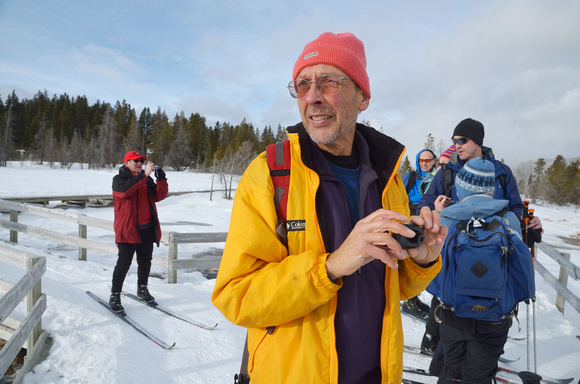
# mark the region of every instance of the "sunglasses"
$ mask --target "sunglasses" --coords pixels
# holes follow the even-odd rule
[[[136,159],[132,161],[135,161],[133,162],[139,163],[143,163],[146,161],[142,159]]]
[[[461,137],[463,138],[456,138],[458,139],[452,138],[452,140],[453,144],[457,145],[458,144],[463,145],[467,143],[470,139],[466,137]]]
[[[435,159],[420,159],[418,160],[420,164],[422,163],[426,163],[425,164],[430,162],[434,160]]]

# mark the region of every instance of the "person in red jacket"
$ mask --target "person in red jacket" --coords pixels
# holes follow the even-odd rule
[[[136,252],[138,267],[138,281],[137,296],[148,304],[155,303],[154,297],[148,291],[148,279],[151,267],[153,243],[158,243],[162,235],[157,213],[156,203],[166,198],[168,193],[168,185],[165,172],[152,162],[148,162],[143,170],[144,163],[148,160],[137,151],[130,151],[124,157],[124,165],[119,168],[119,173],[113,179],[114,221],[115,241],[118,247],[118,257],[112,279],[112,289],[109,304],[113,312],[124,312],[120,297],[124,280],[132,262],[133,256]],[[156,175],[157,184],[149,175]]]

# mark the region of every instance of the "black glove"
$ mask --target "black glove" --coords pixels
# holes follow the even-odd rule
[[[532,248],[533,247],[535,243],[541,243],[542,239],[541,233],[541,229],[528,229],[528,240],[530,248]]]
[[[157,166],[155,171],[155,175],[158,180],[166,180],[166,174],[161,168]]]

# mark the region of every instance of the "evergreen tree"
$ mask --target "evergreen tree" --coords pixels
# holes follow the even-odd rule
[[[126,153],[130,151],[135,150],[141,153],[146,153],[144,150],[144,143],[141,132],[140,128],[135,115],[131,116],[130,129],[124,143],[123,150],[122,152]]]
[[[14,149],[13,140],[13,132],[14,120],[12,116],[12,110],[9,106],[4,113],[4,117],[0,123],[0,166],[7,166],[7,161],[12,158]]]
[[[287,139],[288,139],[287,133],[286,132],[284,128],[279,124],[277,130],[275,140],[275,142],[281,142]]]
[[[564,168],[563,182],[564,198],[564,203],[578,204],[580,197],[580,191],[578,188],[580,177],[580,161],[577,159]]]
[[[98,155],[96,164],[98,168],[111,167],[118,163],[120,158],[122,161],[122,156],[118,142],[119,138],[118,136],[116,123],[111,108],[107,108],[102,124],[98,127],[99,131],[97,144],[98,150]]]
[[[126,102],[126,99],[121,102],[117,101],[113,111],[113,116],[115,120],[118,134],[120,138],[124,138],[128,136],[133,121],[136,117],[135,111],[131,107],[131,105]]]
[[[431,133],[430,133],[426,136],[426,140],[424,144],[424,148],[432,151],[435,153],[436,153],[435,148],[435,139]]]
[[[170,146],[173,141],[174,137],[172,137],[172,129],[170,126],[169,121],[165,112],[158,108],[157,112],[152,117],[151,141],[150,152],[147,157],[157,164],[162,164],[163,159]]]
[[[208,147],[206,152],[205,165],[206,168],[214,168],[214,162],[217,158],[216,154],[218,151],[219,146],[222,127],[219,121],[217,121],[213,129],[210,130],[209,135]]]
[[[528,185],[528,189],[530,192],[530,197],[534,205],[539,197],[540,198],[542,193],[545,189],[544,184],[544,169],[546,165],[546,161],[542,158],[539,158],[535,163],[533,174],[534,175],[530,174],[530,179]]]
[[[51,168],[55,168],[55,163],[57,159],[58,144],[54,129],[54,128],[50,127],[47,132],[45,139],[45,153],[46,159],[48,163]]]
[[[165,157],[164,165],[172,166],[176,171],[180,171],[186,169],[191,165],[193,156],[191,148],[189,145],[189,139],[183,121],[179,120],[177,123],[178,127],[175,139],[171,145],[169,150]]]
[[[142,134],[145,147],[144,149],[144,153],[147,153],[147,147],[150,145],[151,141],[152,122],[153,118],[149,108],[144,108],[141,113],[138,120],[138,124],[140,129],[141,134]]]
[[[438,157],[446,150],[448,149],[449,145],[447,145],[445,141],[442,139],[440,139],[437,145],[437,151],[434,153],[438,154]]]
[[[191,114],[187,124],[187,131],[189,139],[189,143],[192,153],[194,163],[198,168],[204,164],[209,138],[209,131],[206,125],[206,119],[197,113]]]
[[[564,204],[566,199],[566,192],[563,183],[565,182],[564,177],[566,162],[563,156],[558,155],[550,167],[546,170],[546,199],[550,202],[560,205]]]
[[[399,168],[398,173],[402,176],[408,172],[412,171],[413,169],[409,160],[408,156],[405,156],[404,160],[400,167]]]
[[[57,158],[60,163],[61,168],[65,168],[70,169],[74,163],[74,159],[72,158],[72,154],[70,150],[70,146],[66,138],[61,138],[60,143],[58,147],[58,154]]]
[[[271,128],[271,126],[266,126],[268,127],[265,127],[261,134],[259,146],[257,148],[257,152],[260,153],[266,150],[267,145],[271,144],[276,142],[276,139]]]
[[[71,167],[74,162],[78,162],[82,170],[84,167],[86,149],[84,147],[82,138],[80,134],[76,131],[74,131],[70,146],[70,151],[72,159]]]

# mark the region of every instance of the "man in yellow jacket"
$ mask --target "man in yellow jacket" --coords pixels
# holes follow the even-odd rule
[[[287,246],[280,241],[276,231],[278,221],[274,199],[275,193],[265,153],[261,154],[250,164],[239,183],[235,196],[229,232],[212,299],[215,306],[232,322],[248,329],[248,370],[252,384],[293,383],[400,383],[402,378],[403,337],[399,303],[422,292],[440,269],[441,261],[439,256],[448,228],[439,225],[439,213],[425,209],[411,221],[425,227],[425,241],[419,248],[403,249],[391,235],[395,233],[412,238],[414,233],[398,222],[409,221],[408,197],[397,171],[405,149],[400,143],[372,128],[356,123],[357,115],[369,106],[370,89],[363,43],[350,33],[337,34],[325,33],[307,45],[294,66],[293,79],[288,86],[291,95],[297,99],[302,122],[287,129],[290,142],[291,165],[287,209]]]

